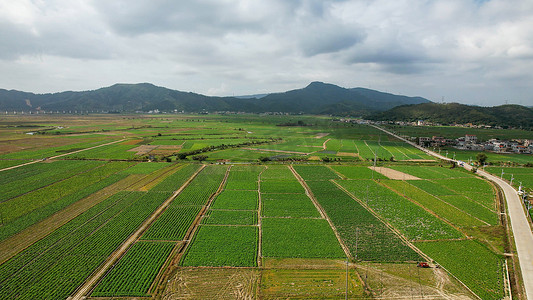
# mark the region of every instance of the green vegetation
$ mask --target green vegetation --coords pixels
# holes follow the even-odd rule
[[[342,239],[350,251],[353,257],[359,260],[378,261],[413,261],[419,259],[419,255],[405,244],[384,224],[361,205],[338,188],[334,183],[327,181],[306,182],[310,187],[312,192],[331,220],[336,228]]]
[[[504,288],[503,284],[504,276],[503,271],[502,258],[494,254],[484,246],[474,241],[468,240],[461,240],[459,241],[446,241],[424,242],[416,243],[416,246],[459,279],[463,282],[475,293],[482,299],[502,299]]]
[[[218,195],[211,207],[214,209],[221,209],[244,210],[257,210],[258,206],[258,191],[226,190]]]
[[[175,243],[153,242],[136,242],[120,260],[105,276],[92,292],[91,296],[96,297],[139,296],[137,297],[149,296],[148,291],[159,270],[174,247]]]
[[[294,168],[298,173],[305,181],[318,180],[340,179],[338,175],[330,169],[325,166],[305,166],[295,165]]]
[[[286,218],[262,218],[262,254],[266,257],[289,257],[312,258],[344,258],[345,255],[326,219],[308,219]]]
[[[202,221],[203,224],[220,225],[257,225],[257,211],[252,210],[248,211],[236,210],[210,210],[207,214]]]
[[[321,216],[307,195],[303,194],[261,194],[262,208],[262,216],[265,217],[306,217],[317,218]]]
[[[201,225],[181,262],[182,266],[222,266],[247,267],[257,266],[257,251],[258,227],[252,226],[221,226]]]
[[[427,240],[460,238],[464,237],[461,233],[446,223],[427,212],[419,206],[395,193],[384,186],[372,180],[362,180],[356,181],[353,180],[349,181],[338,181],[345,189],[367,205],[384,218],[411,240]]]

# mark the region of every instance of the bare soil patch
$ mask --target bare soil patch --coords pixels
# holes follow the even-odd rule
[[[128,150],[128,152],[137,152],[134,154],[138,155],[142,155],[146,154],[155,149],[159,147],[156,145],[141,145],[139,146]]]
[[[313,137],[317,139],[320,138],[324,137],[330,134],[331,133],[318,133]]]
[[[174,276],[170,278],[165,290],[161,298],[165,300],[177,299],[256,299],[256,293],[260,275],[260,270],[253,268],[179,268]]]
[[[420,178],[395,170],[389,168],[381,167],[370,167],[368,168],[373,169],[377,172],[389,178],[389,179],[398,180],[421,180]]]
[[[137,140],[129,140],[122,143],[124,145],[132,145],[139,144],[137,143],[144,141],[140,139],[135,139]]]
[[[336,156],[337,155],[338,156],[342,156],[357,157],[360,155],[356,153],[342,152],[337,152]]]

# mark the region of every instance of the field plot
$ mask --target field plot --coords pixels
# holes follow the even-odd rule
[[[136,242],[128,251],[125,256],[120,259],[116,266],[113,267],[98,284],[91,294],[92,297],[140,296],[138,297],[149,296],[148,291],[158,272],[174,247],[176,243],[156,242]]]
[[[328,223],[325,219],[306,219],[284,218],[263,218],[262,223],[262,246],[262,253],[264,257],[326,258],[344,258],[345,255]]]
[[[183,299],[254,299],[256,297],[260,275],[260,270],[252,268],[202,268],[180,267],[172,278],[170,278],[165,290],[162,295],[162,299],[166,300]]]
[[[385,187],[371,180],[364,180],[356,181],[353,180],[349,181],[339,181],[337,182],[361,201],[367,203],[367,205],[384,218],[411,240],[451,239],[465,237],[461,233],[443,221],[430,214],[422,208]]]
[[[334,165],[330,167],[339,173],[343,176],[348,179],[385,179],[388,178],[370,168],[361,166],[338,166]]]
[[[503,284],[504,276],[503,271],[502,258],[494,254],[484,246],[474,241],[468,240],[463,240],[459,241],[441,241],[416,243],[416,246],[423,251],[462,281],[475,293],[482,299],[502,299],[504,288]]]
[[[419,255],[413,250],[406,245],[388,228],[378,219],[357,202],[342,191],[333,183],[327,181],[313,181],[307,182],[312,192],[331,220],[336,228],[342,239],[351,252],[352,256],[358,260],[379,261],[413,261],[419,259]]]
[[[132,165],[132,163],[124,162],[111,162],[104,164],[86,164],[87,167],[93,166],[94,167],[70,177],[19,195],[0,203],[0,213],[2,216],[3,228],[0,232],[0,240],[3,240],[16,233],[50,216],[71,204],[76,202],[85,197],[125,177],[125,175],[118,175],[117,173],[126,168]],[[21,179],[25,181],[33,181],[32,176]],[[3,186],[9,188],[9,183]],[[14,169],[8,172],[19,170]],[[66,169],[64,173],[69,173]],[[36,177],[41,177],[39,173]]]
[[[122,159],[126,160],[136,158],[136,152],[128,151],[137,147],[137,145],[132,145],[122,144],[112,144],[89,150],[80,152],[65,156],[65,158],[72,159]]]
[[[122,244],[169,195],[161,193],[123,192],[103,201],[86,212],[26,249],[0,266],[0,283],[4,292],[0,295],[0,299],[66,299],[116,248]],[[41,276],[34,276],[37,272]]]
[[[211,266],[215,267],[222,266],[249,267],[257,266],[257,253],[258,227],[252,226],[223,226],[201,225],[186,253],[181,262],[181,266]]]
[[[440,217],[448,221],[457,226],[479,226],[488,225],[488,223],[477,218],[426,192],[404,181],[392,180],[384,180],[382,183],[399,194],[410,199],[419,205],[430,210]]]
[[[219,209],[242,210],[257,210],[258,206],[258,191],[236,190],[226,190],[218,195],[211,207],[213,209]]]
[[[268,269],[263,271],[261,280],[260,291],[260,299],[267,299],[344,299],[346,292],[346,283],[348,280],[348,295],[349,299],[365,299],[363,287],[358,278],[357,274],[354,270],[350,270],[346,279],[346,271],[340,267],[329,269]]]
[[[340,177],[333,171],[329,168],[325,166],[305,166],[295,165],[294,168],[302,178],[306,181],[319,180],[340,179]]]
[[[202,224],[219,225],[256,225],[258,217],[257,216],[257,211],[253,210],[209,210],[202,220]]]
[[[434,179],[457,178],[471,178],[476,176],[463,170],[462,168],[452,169],[436,166],[413,166],[399,165],[397,166],[390,166],[391,169],[397,170],[420,178],[429,179]]]
[[[261,212],[263,217],[286,217],[301,218],[305,217],[314,218],[320,218],[320,215],[316,208],[310,200],[308,196],[304,194],[262,194],[262,210]]]

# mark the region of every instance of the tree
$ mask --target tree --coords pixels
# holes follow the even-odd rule
[[[485,153],[480,153],[478,154],[477,154],[476,158],[480,165],[483,165],[486,161],[488,157],[487,156]]]

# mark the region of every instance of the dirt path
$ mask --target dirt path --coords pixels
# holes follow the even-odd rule
[[[516,247],[516,251],[519,259],[519,263],[522,275],[522,281],[525,289],[526,299],[533,299],[533,234],[524,209],[516,190],[506,182],[498,177],[478,169],[477,174],[493,182],[501,188],[505,196],[508,209],[507,212],[509,216],[512,230]],[[384,129],[377,126],[371,125],[375,128],[383,131],[404,141],[427,154],[446,161],[455,161],[408,141]],[[466,163],[464,168],[470,171],[473,167]]]
[[[68,206],[60,211],[45,219],[0,242],[0,262],[3,262],[37,241],[46,236],[90,208],[99,203],[111,195],[119,191],[124,190],[133,185],[139,180],[138,176],[131,175],[99,191]]]
[[[91,289],[105,273],[108,269],[114,265],[118,260],[144,232],[161,214],[166,208],[177,196],[196,176],[199,172],[205,168],[205,165],[203,165],[170,197],[146,220],[143,223],[134,234],[133,234],[123,243],[121,247],[108,257],[108,259],[80,286],[72,296],[67,299],[72,300],[80,300],[84,299]]]
[[[322,149],[325,150],[327,149],[327,145],[326,145],[328,141],[332,140],[329,138],[328,139],[324,141],[322,145]]]
[[[351,260],[354,260],[349,250],[341,238],[333,223],[319,203],[313,194],[309,187],[300,175],[295,170],[291,164],[289,168],[300,183],[304,187],[306,194],[311,200],[314,205],[319,212],[322,218],[326,219],[333,231],[346,256]]]
[[[385,176],[390,179],[399,180],[421,180],[420,178],[392,169],[384,167],[374,167],[370,166],[372,167],[367,167]]]
[[[77,153],[84,151],[89,150],[108,145],[121,142],[127,139],[122,139],[120,140],[119,140],[103,144],[83,149],[63,154],[47,158],[49,160],[54,159],[65,156]],[[23,166],[32,164],[44,161],[42,160],[36,160],[30,162],[2,169],[0,169],[0,172],[8,170],[17,168]]]

